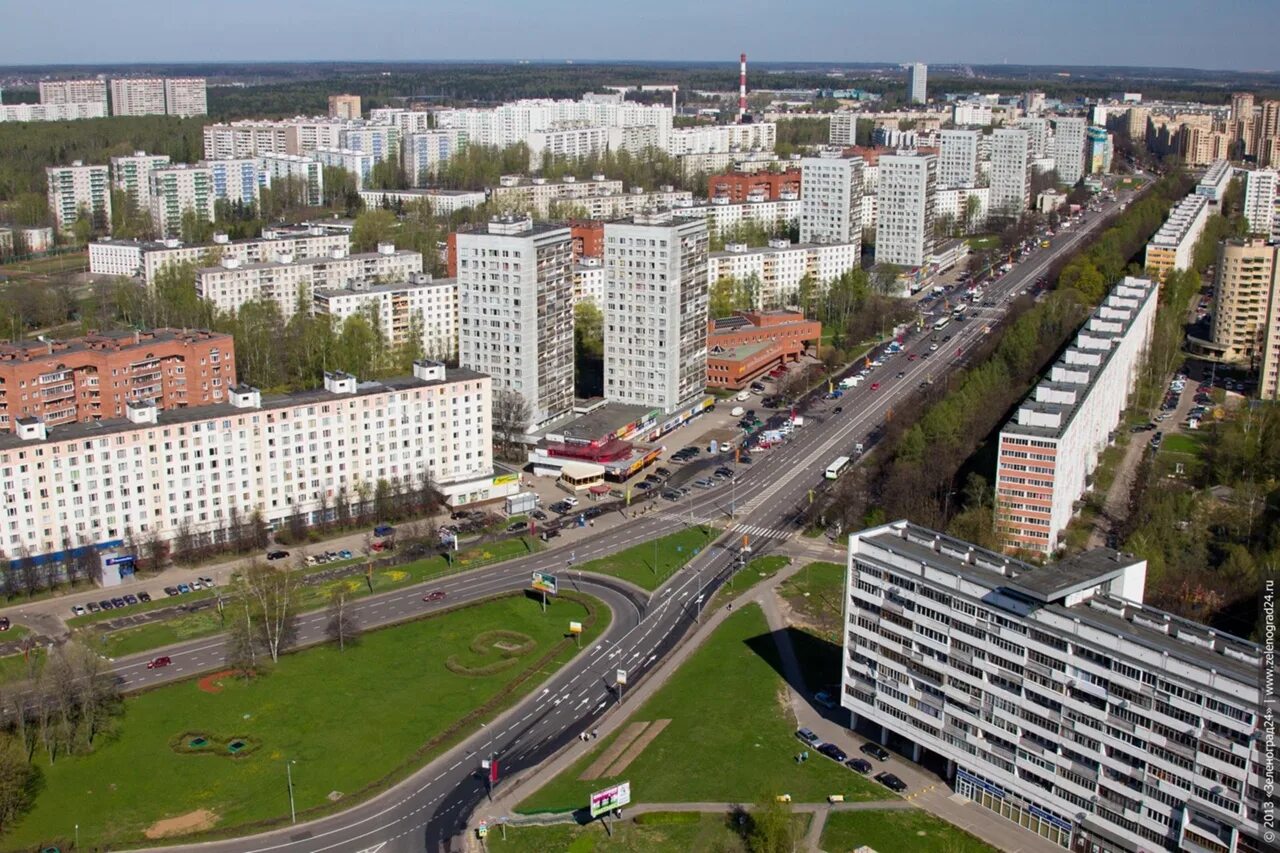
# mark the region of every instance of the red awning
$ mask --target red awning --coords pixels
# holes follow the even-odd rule
[[[607,494],[610,490],[610,486],[603,484],[598,484],[590,487],[589,490],[592,494],[602,495]]]

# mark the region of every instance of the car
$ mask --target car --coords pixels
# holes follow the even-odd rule
[[[344,549],[339,552],[339,557],[345,560],[353,558],[353,554],[350,550]]]
[[[727,476],[731,477],[734,473],[732,469],[726,466],[722,466],[714,470],[715,474]]]
[[[95,602],[90,601],[86,605],[86,609],[91,613],[96,613],[100,611],[100,606]]]
[[[737,461],[741,464],[751,464],[753,460],[749,454],[741,453]]]
[[[873,765],[864,759],[856,758],[844,762],[848,768],[862,774],[869,774],[873,769]]]
[[[579,502],[577,498],[571,496],[563,499],[564,503],[571,507],[577,506]]]
[[[907,789],[907,785],[898,777],[892,773],[882,772],[874,778],[886,787],[895,792],[901,793]]]
[[[934,343],[932,343],[929,348],[930,353],[931,352],[936,351],[938,348],[938,344]]]
[[[381,524],[374,528],[373,533],[375,536],[384,537],[394,535],[395,529],[392,525]]]
[[[192,591],[198,591],[203,589],[203,584],[197,579],[190,582],[190,587]],[[333,558],[329,555],[327,555],[331,559]]]
[[[547,520],[548,516],[545,512],[539,509],[537,509],[530,513],[531,517],[536,520],[543,521]]]
[[[126,603],[124,599],[120,597],[115,597],[111,599],[112,605],[117,609],[121,609],[125,607]]]
[[[841,406],[836,406],[832,411],[833,414],[839,414],[843,411],[843,407]]]
[[[78,605],[73,605],[71,608],[74,616],[78,616],[85,615],[87,611],[84,606]],[[9,630],[8,621],[9,623],[8,617],[0,618],[0,625],[3,625],[0,630]]]
[[[171,656],[159,656],[147,662],[147,669],[153,669],[167,667],[172,663]]]
[[[673,472],[669,469],[665,467],[659,467],[654,470],[657,474],[663,477],[667,477],[671,476]]]
[[[171,586],[169,587],[165,587],[163,591],[166,595],[171,597],[176,596],[180,594],[179,590],[175,587]]]
[[[944,336],[943,338],[943,342],[947,342],[951,340],[952,336],[948,334],[948,335]]]
[[[98,604],[101,610],[111,610],[115,609],[115,607],[111,600],[105,599],[99,601]]]
[[[289,552],[285,550],[275,550],[267,553],[266,560],[271,561],[288,558]]]
[[[192,591],[191,587],[185,583],[181,583],[177,585],[177,589],[180,594],[184,594],[189,593]]]
[[[545,542],[557,537],[560,535],[560,531],[553,529],[547,529],[549,530],[544,530],[539,533],[539,538]]]
[[[135,605],[139,603],[139,600],[136,595],[130,594],[124,596],[125,602],[129,605]],[[4,628],[0,628],[0,630],[7,630]]]
[[[905,377],[905,371],[901,371],[897,374],[896,378],[901,379]]]
[[[883,747],[877,744],[869,742],[860,747],[860,751],[880,761],[887,761],[890,756],[889,752]]]
[[[803,727],[796,730],[795,734],[797,738],[806,744],[815,748],[822,744],[821,740],[813,731],[806,727]]]
[[[438,602],[443,600],[448,596],[445,590],[434,590],[423,596],[423,602]]]
[[[819,705],[828,709],[834,709],[838,707],[838,701],[830,690],[821,690],[814,694],[814,701]]]
[[[879,390],[881,386],[879,382],[871,383],[870,390],[874,392]]]
[[[652,488],[652,484],[643,480],[642,482],[636,484],[634,488],[638,491],[647,491]]]
[[[669,501],[678,501],[681,497],[680,492],[670,490],[662,492],[661,497]]]
[[[375,552],[381,552],[388,549],[387,543],[379,541],[380,542],[375,542],[370,545],[370,549]]]
[[[707,489],[717,484],[712,480],[707,478],[703,478],[695,481],[695,485],[700,488]]]
[[[817,747],[817,751],[826,756],[842,764],[846,761],[848,757],[844,751],[834,744],[829,743],[825,743]]]
[[[526,521],[517,521],[508,525],[507,530],[509,532],[516,532],[525,530],[528,525]]]

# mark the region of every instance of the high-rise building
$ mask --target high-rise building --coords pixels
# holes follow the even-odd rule
[[[1029,156],[1032,161],[1045,156],[1049,135],[1049,122],[1046,118],[1025,116],[1017,119],[1013,127],[1027,131],[1029,139]]]
[[[1028,115],[1035,115],[1044,110],[1046,96],[1043,91],[1029,90],[1022,95],[1022,104],[1024,112]]]
[[[464,367],[492,375],[496,390],[517,391],[529,405],[529,431],[572,413],[574,385],[574,345],[572,247],[571,230],[568,226],[534,223],[531,218],[508,217],[488,223],[487,231],[459,232],[457,239],[457,274],[459,294],[459,363]]]
[[[907,65],[907,98],[909,104],[923,104],[927,102],[927,64],[917,62]]]
[[[906,152],[881,156],[879,161],[878,216],[876,228],[875,258],[876,264],[891,264],[913,268],[927,265],[932,254],[934,239],[935,156]]]
[[[363,125],[341,128],[338,133],[338,148],[359,151],[370,154],[374,157],[375,162],[389,160],[398,162],[400,157],[400,131],[397,125]]]
[[[213,195],[215,200],[248,206],[259,202],[262,170],[260,162],[254,157],[205,161],[198,165],[209,169],[212,179]]]
[[[1231,100],[1231,117],[1236,120],[1253,118],[1255,107],[1255,98],[1253,93],[1245,92],[1232,93]]]
[[[978,164],[978,148],[981,132],[976,130],[942,130],[940,134],[938,160],[938,186],[943,187],[972,187],[976,185]]]
[[[1234,853],[1266,850],[1263,826],[1268,751],[1261,673],[1270,667],[1261,646],[1143,604],[1147,561],[1108,549],[1096,549],[1045,566],[1023,562],[902,520],[853,534],[849,540],[840,696],[853,726],[914,759],[942,767],[956,793],[1066,850],[1112,853],[1163,850]],[[1031,848],[1011,840],[1005,849]]]
[[[109,230],[111,223],[111,198],[108,165],[86,165],[78,159],[68,166],[46,167],[48,208],[53,215],[58,229],[68,233],[82,213],[87,214],[94,224],[95,230]]]
[[[125,193],[135,209],[139,211],[150,211],[150,180],[152,172],[157,168],[169,165],[171,158],[167,155],[151,155],[140,150],[131,155],[117,156],[111,158],[111,174],[113,187]]]
[[[41,104],[67,104],[96,103],[101,105],[103,116],[107,113],[107,83],[100,79],[83,79],[81,80],[39,81],[39,95]]]
[[[214,179],[211,169],[206,166],[187,164],[175,164],[157,168],[152,171],[150,185],[152,221],[157,233],[163,236],[175,236],[181,234],[184,215],[190,213],[197,222],[212,222],[214,218]]]
[[[1280,196],[1280,173],[1273,169],[1258,169],[1245,172],[1243,214],[1248,224],[1249,233],[1266,236],[1273,241],[1280,241]]]
[[[1147,135],[1147,129],[1150,116],[1150,107],[1130,107],[1126,112],[1125,128],[1130,140],[1136,143],[1145,143]]]
[[[348,317],[359,315],[371,319],[379,330],[386,346],[392,349],[416,342],[427,358],[452,361],[458,355],[458,288],[456,279],[433,279],[430,275],[416,274],[407,282],[384,283],[373,279],[354,280],[341,287],[314,289],[313,294],[312,314],[330,316],[339,328]]]
[[[343,169],[354,176],[357,191],[363,189],[369,180],[376,160],[373,154],[364,151],[338,148],[317,148],[308,154],[324,166],[336,167]]]
[[[833,154],[826,156],[805,158],[801,160],[801,188],[799,235],[801,243],[857,243],[860,247],[862,227],[863,161],[860,157],[846,157]]]
[[[1255,127],[1255,151],[1261,165],[1280,166],[1280,161],[1271,156],[1273,147],[1273,141],[1280,138],[1280,100],[1264,100],[1261,104]]]
[[[1108,174],[1111,169],[1113,150],[1113,145],[1111,136],[1104,127],[1090,126],[1087,130],[1087,168],[1089,174]]]
[[[403,154],[404,169],[411,187],[425,187],[430,185],[440,168],[467,145],[466,132],[457,130],[431,130],[411,133],[404,137]]]
[[[1069,186],[1075,186],[1085,175],[1085,159],[1087,119],[1071,115],[1053,118],[1054,134],[1052,152],[1059,181]]]
[[[334,118],[352,120],[361,118],[361,99],[359,95],[346,94],[328,95],[328,116]]]
[[[998,447],[996,490],[996,527],[1006,548],[1049,554],[1054,552],[1103,450],[1107,447],[1138,377],[1138,367],[1151,339],[1158,299],[1158,285],[1147,279],[1127,277],[1115,286],[1081,329],[1076,338],[1001,430]]]
[[[1030,136],[1026,130],[1001,128],[995,131],[991,138],[990,198],[989,207],[991,215],[1017,218],[1026,210],[1030,202]]]
[[[1269,338],[1280,345],[1280,336],[1270,331],[1276,324],[1280,308],[1277,252],[1279,247],[1263,239],[1256,239],[1223,241],[1219,247],[1215,276],[1215,300],[1212,318],[1212,342],[1223,360],[1256,368],[1262,364],[1264,350]]]
[[[164,115],[166,111],[165,81],[161,78],[123,78],[110,80],[111,100],[111,114],[116,116]]]
[[[707,277],[709,241],[706,222],[699,219],[674,219],[669,211],[656,211],[605,224],[604,398],[621,403],[657,407],[670,414],[704,390],[707,378],[708,284]]]
[[[323,167],[321,163],[311,158],[298,155],[278,154],[265,154],[255,159],[260,166],[259,181],[262,186],[275,186],[279,183],[293,181],[293,186],[301,191],[301,198],[308,206],[323,206],[324,200]]]
[[[207,114],[206,78],[166,78],[164,82],[165,102],[165,110],[167,114],[182,117],[186,117]]]

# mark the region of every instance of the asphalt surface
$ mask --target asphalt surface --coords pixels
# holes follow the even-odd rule
[[[252,837],[162,849],[246,853],[254,851],[394,853],[398,851],[448,850],[460,845],[468,817],[487,795],[479,763],[486,755],[498,758],[501,778],[541,764],[619,703],[615,672],[626,669],[628,685],[635,685],[691,628],[700,608],[737,564],[742,535],[747,535],[754,556],[797,532],[793,520],[833,458],[850,452],[885,420],[886,411],[918,388],[919,383],[953,370],[984,332],[1006,312],[1010,301],[1044,274],[1056,258],[1075,249],[1119,203],[1089,212],[1089,221],[1057,235],[1048,249],[1039,249],[995,283],[986,284],[984,298],[994,304],[969,308],[966,321],[948,325],[949,340],[927,358],[894,357],[839,400],[820,403],[805,414],[806,423],[783,446],[753,454],[754,464],[739,466],[735,483],[695,491],[679,504],[658,500],[654,509],[601,532],[586,545],[555,549],[421,586],[365,599],[356,608],[362,625],[369,627],[415,617],[453,604],[528,586],[531,570],[555,570],[562,584],[601,597],[616,613],[607,636],[494,722],[383,795],[326,818]],[[621,592],[624,585],[577,572],[571,566],[680,529],[691,521],[716,523],[731,531],[672,576],[645,605]],[[172,666],[148,670],[145,663],[155,652],[116,662],[125,689],[136,689],[222,667],[221,641],[209,638],[167,648]],[[301,618],[299,640],[319,641],[326,617],[317,612]],[[903,352],[926,352],[933,332],[928,328],[908,335]],[[426,590],[445,589],[447,600],[435,605],[421,601]]]

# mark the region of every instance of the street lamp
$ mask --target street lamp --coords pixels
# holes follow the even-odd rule
[[[291,817],[291,822],[296,824],[296,811],[294,795],[294,790],[291,777],[291,765],[296,764],[296,760],[286,759],[286,768],[290,803]]]

